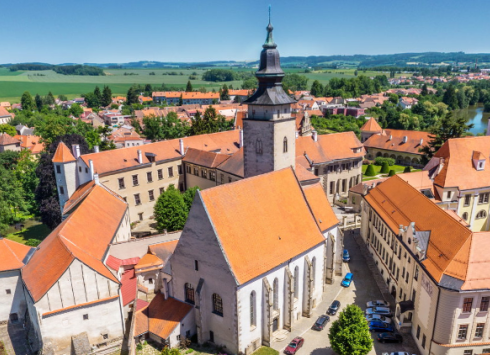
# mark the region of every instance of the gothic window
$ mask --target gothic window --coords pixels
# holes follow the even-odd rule
[[[274,310],[278,310],[279,308],[279,293],[278,295],[279,289],[278,280],[279,279],[275,278],[273,284],[273,308]]]
[[[193,287],[190,283],[186,283],[185,286],[185,301],[192,304],[195,304],[194,292],[194,288]]]
[[[263,154],[263,151],[262,142],[260,138],[259,137],[256,141],[256,154]]]
[[[299,295],[299,268],[300,267],[296,266],[294,272],[294,297],[297,299]]]
[[[313,257],[312,262],[312,277],[313,285],[313,289],[315,289],[316,273],[316,257]]]
[[[283,144],[283,153],[287,153],[288,149],[288,142],[286,137],[284,137]]]
[[[256,326],[256,304],[255,306],[256,300],[256,296],[255,291],[252,291],[250,295],[250,326]]]
[[[215,293],[212,297],[213,299],[213,313],[217,314],[218,315],[223,316],[223,308],[222,299],[219,295]]]

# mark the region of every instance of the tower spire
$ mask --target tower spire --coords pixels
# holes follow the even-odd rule
[[[276,48],[277,46],[274,42],[273,37],[272,30],[273,32],[273,27],[271,23],[271,5],[269,5],[269,20],[268,25],[266,28],[268,33],[267,34],[266,40],[263,46],[263,48]]]

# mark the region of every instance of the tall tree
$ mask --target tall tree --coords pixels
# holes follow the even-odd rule
[[[230,100],[228,85],[224,84],[221,91],[220,92],[220,99],[223,100]]]
[[[190,79],[187,83],[186,90],[184,91],[188,92],[192,92],[193,90],[192,83],[191,85]]]
[[[109,86],[104,86],[101,103],[101,105],[106,107],[112,104],[112,92]]]
[[[132,87],[131,86],[128,90],[126,100],[126,105],[130,105],[133,104],[138,103],[138,95],[136,90]]]
[[[55,101],[55,99],[51,91],[50,91],[46,97],[45,100],[47,105],[54,105]]]
[[[35,97],[35,101],[36,107],[38,111],[41,111],[43,105],[43,101],[42,97],[38,94],[36,94]]]
[[[100,95],[98,95],[95,93],[90,92],[86,94],[85,93],[84,98],[86,103],[89,108],[99,108],[100,106],[100,101],[99,97]],[[83,113],[83,108],[82,111]],[[99,93],[100,94],[100,90]]]
[[[453,110],[458,109],[458,99],[456,94],[456,90],[454,86],[455,85],[449,85],[445,92],[442,100],[445,104],[449,106],[449,108]]]
[[[315,80],[312,84],[310,94],[316,97],[318,97],[323,96],[324,88],[322,84],[317,80]]]
[[[35,106],[33,99],[31,95],[28,91],[25,91],[22,96],[21,98],[21,102],[22,110],[29,112],[33,111]]]
[[[179,98],[179,101],[178,106],[182,106],[183,104],[183,95],[181,94]]]
[[[102,100],[102,94],[99,87],[97,86],[96,86],[93,93],[94,93],[94,94],[97,99],[99,104]]]
[[[370,334],[369,328],[362,310],[356,305],[352,304],[347,306],[339,315],[338,319],[332,323],[329,334],[329,339],[333,350],[340,355],[365,355],[369,353],[373,346],[373,341]]]
[[[424,83],[423,87],[422,85],[421,94],[423,96],[427,96],[429,94],[427,84]]]
[[[160,231],[166,230],[169,232],[183,229],[188,215],[187,208],[182,195],[172,184],[159,197],[154,207],[154,216],[157,223],[157,229]]]

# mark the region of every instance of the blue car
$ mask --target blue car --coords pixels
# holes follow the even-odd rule
[[[352,273],[347,273],[344,279],[342,280],[341,285],[344,287],[349,287],[352,281],[353,275]]]
[[[392,324],[388,324],[381,321],[370,321],[369,324],[369,330],[372,332],[394,332],[394,328]]]
[[[343,257],[342,255],[343,262],[348,262],[350,261],[350,257],[349,253],[347,249],[344,249],[343,252]]]

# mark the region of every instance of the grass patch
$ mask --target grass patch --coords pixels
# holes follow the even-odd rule
[[[34,239],[40,241],[44,240],[48,236],[51,231],[48,227],[40,222],[33,219],[29,219],[23,222],[24,227],[21,231],[16,231],[15,227],[11,227],[7,230],[6,235],[7,238],[22,244],[26,244],[27,240]]]
[[[377,177],[370,177],[364,176],[365,173],[368,166],[369,165],[362,165],[363,181],[367,181],[377,179],[381,177],[385,177],[389,176],[386,174],[381,175],[383,176]],[[389,167],[390,170],[395,170],[395,173],[398,174],[403,173],[406,167],[407,166],[395,165],[394,165]],[[376,175],[379,175],[381,170],[382,166],[373,165]],[[410,172],[414,172],[421,171],[421,169],[416,169],[412,168]]]
[[[252,354],[259,355],[278,355],[279,353],[278,351],[269,347],[263,346],[261,347]]]

